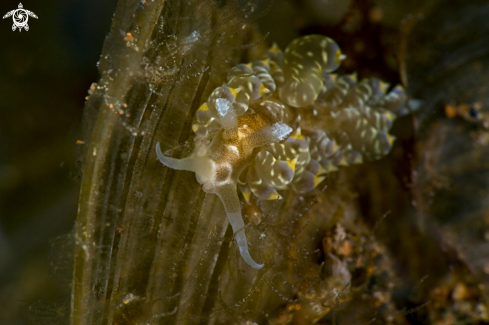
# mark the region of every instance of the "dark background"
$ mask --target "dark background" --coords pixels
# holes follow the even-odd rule
[[[70,268],[62,263],[51,265],[53,261],[70,259],[59,247],[64,241],[57,236],[68,234],[73,227],[76,215],[79,179],[81,175],[78,161],[76,141],[78,137],[85,97],[90,84],[98,79],[97,64],[104,40],[110,29],[111,19],[116,6],[116,0],[92,1],[73,0],[63,1],[28,1],[22,1],[24,8],[35,13],[39,18],[28,17],[29,31],[12,31],[12,17],[0,20],[0,133],[0,324],[24,324],[29,305],[36,305],[39,300],[55,301],[66,294],[66,286],[57,276],[57,268]],[[0,2],[0,13],[2,17],[9,11],[18,8],[19,1],[4,0]]]

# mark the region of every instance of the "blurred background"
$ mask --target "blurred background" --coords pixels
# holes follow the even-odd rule
[[[63,240],[73,227],[75,222],[80,171],[77,143],[84,102],[91,83],[98,79],[97,64],[104,40],[110,29],[111,20],[117,0],[97,1],[67,0],[21,1],[24,8],[35,13],[39,19],[28,17],[29,31],[12,31],[13,17],[0,20],[0,31],[2,38],[0,49],[0,315],[0,324],[26,324],[29,309],[25,306],[36,305],[40,301],[65,301],[67,287],[65,281],[60,281],[59,272],[68,274],[70,248],[62,249],[68,241]],[[0,1],[0,13],[2,17],[9,11],[18,8],[19,1]],[[42,308],[33,312],[45,313]]]

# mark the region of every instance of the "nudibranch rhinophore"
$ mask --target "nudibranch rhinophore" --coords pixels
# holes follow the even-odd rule
[[[161,163],[170,168],[195,172],[197,180],[202,185],[205,192],[217,194],[222,202],[233,230],[240,253],[245,262],[255,269],[261,269],[264,265],[254,261],[249,252],[238,192],[238,188],[247,202],[252,194],[262,200],[280,199],[279,190],[291,189],[299,193],[311,191],[324,179],[326,174],[337,170],[339,166],[346,166],[380,158],[388,154],[395,138],[388,133],[396,117],[408,113],[406,95],[403,87],[397,86],[387,93],[389,86],[378,79],[372,78],[357,82],[355,75],[337,75],[333,73],[339,66],[344,56],[335,42],[326,36],[310,35],[295,39],[283,53],[276,45],[269,49],[262,60],[237,65],[230,70],[224,85],[215,89],[197,111],[193,126],[195,147],[191,155],[182,159],[171,158],[162,153],[158,141],[156,145],[157,156]]]

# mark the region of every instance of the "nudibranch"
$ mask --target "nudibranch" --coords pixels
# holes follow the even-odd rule
[[[276,45],[266,52],[263,59],[246,64],[238,64],[229,71],[226,83],[215,89],[197,111],[192,129],[195,134],[193,152],[187,158],[177,159],[163,155],[158,141],[156,145],[156,154],[161,163],[170,168],[195,172],[197,180],[202,185],[205,192],[217,194],[223,204],[241,255],[245,262],[255,269],[261,269],[264,265],[254,261],[249,252],[238,189],[247,202],[252,194],[262,200],[272,200],[282,198],[277,191],[291,189],[298,193],[304,193],[312,190],[324,179],[326,174],[337,170],[339,166],[345,166],[384,157],[391,149],[394,138],[388,133],[395,118],[408,112],[405,90],[399,85],[387,93],[388,85],[375,78],[367,79],[357,82],[355,75],[337,75],[333,73],[339,66],[344,56],[335,42],[326,36],[310,35],[295,39],[283,53]]]

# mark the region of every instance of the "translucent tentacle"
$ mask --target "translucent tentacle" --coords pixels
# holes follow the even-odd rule
[[[244,229],[245,225],[241,213],[241,207],[237,193],[236,184],[227,184],[217,189],[216,193],[220,198],[225,208],[228,220],[233,230],[234,234],[241,256],[247,264],[256,269],[260,269],[264,267],[264,264],[259,264],[254,261],[249,252],[247,240]]]
[[[164,165],[170,168],[178,170],[182,170],[191,171],[195,172],[194,163],[194,159],[191,157],[184,158],[182,159],[178,159],[165,156],[162,152],[160,147],[160,143],[158,141],[156,144],[156,153],[159,161]]]

